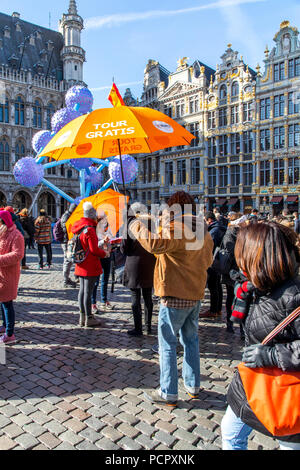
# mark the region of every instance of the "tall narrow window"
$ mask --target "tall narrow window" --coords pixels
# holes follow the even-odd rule
[[[250,131],[247,131],[243,132],[243,153],[246,154],[251,154],[253,150],[253,133]]]
[[[278,127],[274,128],[274,149],[281,149],[285,147],[285,129],[282,125],[281,127]]]
[[[288,183],[293,185],[298,184],[299,180],[300,172],[300,162],[299,158],[295,157],[297,158],[289,158],[288,161]]]
[[[240,166],[238,165],[232,165],[231,168],[231,185],[234,186],[238,186],[240,183]]]
[[[25,107],[23,99],[19,96],[18,96],[15,103],[15,124],[18,125],[24,126],[25,124]]]
[[[219,109],[219,125],[220,127],[224,127],[227,126],[227,108],[225,107]]]
[[[186,160],[178,160],[177,163],[177,183],[178,185],[182,185],[186,184]]]
[[[194,158],[192,159],[191,160],[191,184],[195,185],[200,183],[200,159],[198,158]]]
[[[215,129],[216,127],[215,111],[209,111],[208,114],[208,129]]]
[[[15,157],[16,161],[20,160],[20,159],[25,157],[25,146],[23,142],[21,141],[17,141],[15,149]]]
[[[236,134],[231,134],[231,154],[234,155],[238,155],[240,152],[240,134],[238,133],[234,133]]]
[[[2,138],[2,139],[0,142],[0,171],[9,171],[10,169],[10,147],[6,138]]]
[[[173,185],[173,162],[171,161],[165,163],[165,182],[166,186],[170,186]]]
[[[265,151],[270,150],[270,129],[260,130],[260,149],[261,151]]]
[[[237,81],[236,81],[232,84],[231,95],[231,100],[234,101],[238,98],[239,94],[239,85]]]
[[[192,146],[190,147],[195,147],[199,146],[200,139],[199,130],[199,123],[194,123],[190,125],[190,132],[193,136],[194,134],[195,139],[192,140],[190,145]]]
[[[274,185],[282,185],[284,182],[284,174],[285,170],[284,165],[284,160],[282,159],[277,159],[279,160],[274,160]]]
[[[7,98],[5,102],[6,103],[0,104],[0,122],[3,123],[9,123],[9,103]]]
[[[228,136],[226,135],[221,135],[219,138],[219,154],[222,158],[222,156],[227,156],[228,154]]]
[[[40,102],[38,101],[40,100],[36,100],[34,103],[33,108],[33,127],[38,128],[42,128],[42,107]]]
[[[220,88],[219,92],[220,104],[226,104],[227,100],[227,88],[225,84],[223,84]]]
[[[211,189],[216,187],[216,182],[217,184],[216,177],[216,168],[214,167],[210,168],[208,168],[208,185]]]
[[[219,186],[222,188],[226,187],[228,184],[228,167],[226,166],[223,166],[219,167]]]
[[[216,157],[217,148],[216,139],[217,138],[213,137],[208,139],[208,158],[210,158],[211,159]]]
[[[266,160],[262,160],[260,163],[260,185],[263,186],[267,186],[270,182],[270,161]]]

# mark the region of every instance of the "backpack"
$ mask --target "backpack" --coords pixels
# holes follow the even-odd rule
[[[67,244],[66,259],[71,262],[76,264],[80,264],[84,262],[86,259],[89,253],[89,249],[86,251],[83,249],[80,238],[81,234],[84,233],[86,234],[88,232],[88,228],[95,228],[91,226],[85,226],[75,235],[73,237]]]
[[[59,219],[55,224],[53,228],[53,234],[54,240],[60,243],[63,243],[65,238],[65,233],[62,226],[61,221],[61,219]]]
[[[217,247],[214,254],[213,265],[212,263],[211,269],[219,274],[224,275],[229,275],[230,270],[233,263],[233,255],[227,251],[221,244],[221,247]]]

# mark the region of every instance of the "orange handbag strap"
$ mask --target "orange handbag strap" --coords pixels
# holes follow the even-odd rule
[[[293,321],[299,316],[300,316],[300,306],[295,310],[278,325],[264,340],[262,343],[264,345],[268,344],[270,341],[284,329]]]

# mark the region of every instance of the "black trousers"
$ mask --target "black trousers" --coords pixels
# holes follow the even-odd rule
[[[94,287],[97,280],[97,277],[80,277],[80,287],[78,297],[79,308],[81,313],[84,313],[86,318],[90,317],[92,315],[91,308],[91,302],[92,302],[91,298]]]
[[[221,280],[221,276],[218,274],[211,270],[210,269],[208,276],[207,286],[210,292],[210,312],[214,314],[221,312],[222,308],[223,293],[222,289]]]
[[[152,315],[153,311],[152,288],[139,288],[137,289],[130,289],[131,291],[132,310],[134,319],[134,326],[137,331],[142,332],[142,313],[141,300],[141,296],[143,296],[144,304],[144,308],[145,324],[149,330],[151,327]]]
[[[50,265],[52,264],[52,250],[51,243],[49,244],[38,244],[39,263],[40,267],[43,267],[44,264],[43,259],[43,248],[45,248],[47,257],[47,264]]]

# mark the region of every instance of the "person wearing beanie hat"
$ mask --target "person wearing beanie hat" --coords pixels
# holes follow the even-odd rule
[[[84,217],[90,219],[95,219],[97,218],[97,214],[96,211],[93,206],[91,202],[85,202],[83,205]]]
[[[85,202],[83,205],[83,214],[84,216],[73,225],[71,230],[74,235],[79,237],[83,249],[85,253],[84,259],[80,264],[76,264],[75,269],[75,276],[80,277],[80,287],[78,299],[80,314],[79,326],[88,328],[100,326],[100,322],[92,315],[92,293],[97,279],[102,273],[102,268],[100,259],[109,256],[110,253],[98,247],[98,239],[96,234],[97,218],[96,210],[90,202]]]
[[[3,322],[3,325],[0,329],[0,333],[4,335],[0,337],[0,343],[4,344],[8,343],[13,344],[16,340],[14,333],[15,317],[15,313],[13,303],[17,296],[18,287],[20,276],[20,263],[24,255],[24,238],[18,230],[12,219],[11,213],[7,211],[0,211],[0,304]]]

